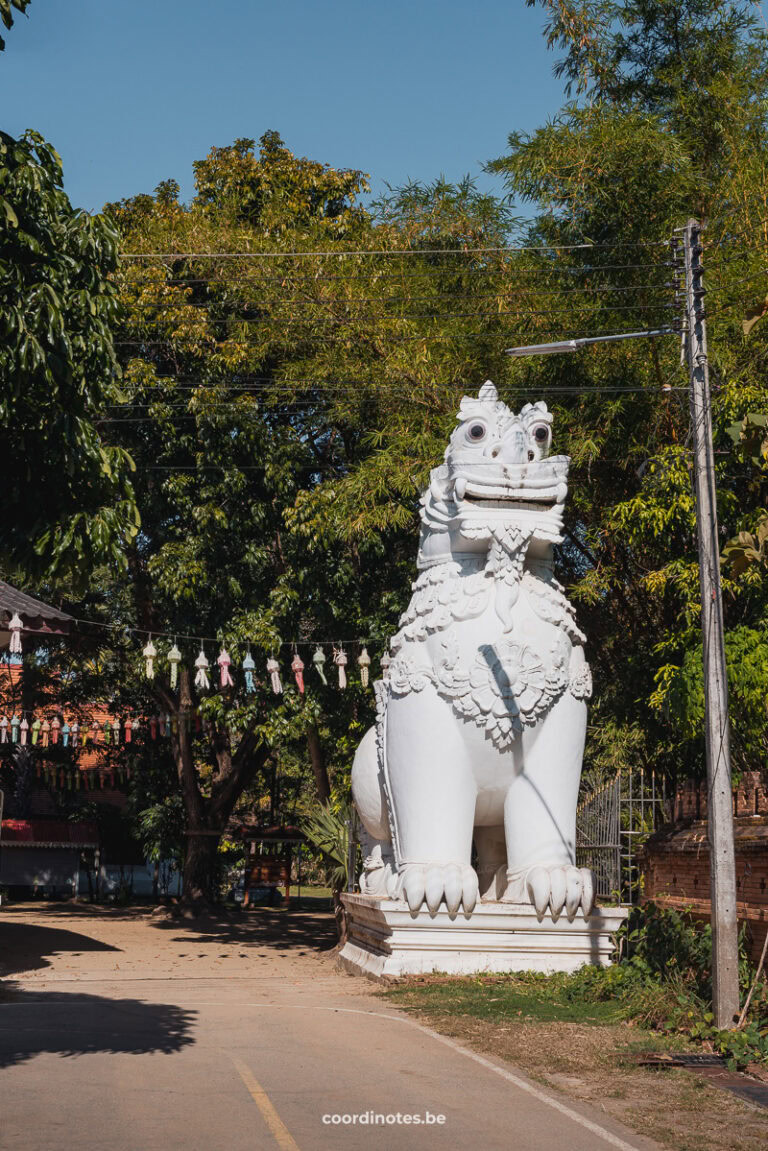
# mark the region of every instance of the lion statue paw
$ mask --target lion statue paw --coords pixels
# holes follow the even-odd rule
[[[572,865],[535,865],[515,872],[508,872],[508,886],[503,898],[505,902],[528,902],[534,906],[538,918],[542,919],[549,907],[553,922],[557,922],[564,911],[569,922],[573,921],[580,906],[585,919],[591,915],[595,905],[595,876],[589,868],[578,868]]]
[[[430,916],[434,918],[440,905],[444,900],[450,917],[454,917],[463,903],[465,914],[470,914],[474,908],[478,898],[478,878],[473,868],[467,864],[455,863],[409,863],[393,878],[389,888],[390,897],[396,899],[402,896],[407,902],[412,915],[417,914],[422,905],[426,901]]]

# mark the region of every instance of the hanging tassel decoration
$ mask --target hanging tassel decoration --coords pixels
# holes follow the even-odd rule
[[[208,675],[208,670],[210,666],[205,654],[203,646],[201,644],[201,650],[195,662],[195,666],[197,670],[195,678],[195,686],[202,689],[210,689],[210,683]]]
[[[389,673],[391,662],[391,658],[386,650],[381,658],[380,665],[381,665],[382,677],[385,681],[389,679]]]
[[[36,717],[31,726],[31,741],[32,745],[37,745],[40,733],[41,723],[40,719]]]
[[[72,745],[74,749],[78,746],[79,732],[79,724],[76,719],[71,726],[71,733]]]
[[[327,686],[327,680],[324,671],[324,666],[326,661],[326,657],[321,646],[318,645],[313,656],[313,664],[323,684]]]
[[[348,661],[347,653],[341,648],[337,649],[333,648],[333,656],[334,662],[338,668],[338,684],[340,689],[345,689],[347,685],[346,668]]]
[[[241,666],[244,673],[245,684],[247,693],[253,693],[255,690],[254,677],[255,663],[253,659],[249,648]]]
[[[299,693],[304,694],[305,688],[303,673],[304,671],[304,664],[296,650],[291,665],[291,669],[294,675]]]
[[[133,737],[133,735],[137,734],[140,728],[140,722],[138,718],[134,718],[131,722],[130,726],[131,736],[131,740]]]
[[[233,687],[234,685],[229,669],[231,664],[231,658],[226,650],[223,646],[217,659],[217,661],[220,671],[220,687]]]
[[[146,678],[154,680],[155,670],[154,662],[157,655],[157,651],[150,634],[146,645],[143,650],[142,654],[146,662],[145,670]]]
[[[178,670],[179,664],[182,658],[182,654],[175,641],[169,651],[167,657],[170,668],[170,685],[173,690],[177,687],[178,679]]]
[[[98,744],[99,740],[100,727],[97,721],[94,719],[91,729],[92,741],[94,744]]]
[[[357,662],[360,669],[360,676],[362,687],[367,688],[369,681],[369,671],[371,663],[371,659],[365,646],[362,650],[358,657]]]
[[[20,741],[22,745],[26,745],[27,741],[29,726],[27,719],[24,717],[21,722],[20,727]]]
[[[57,716],[55,716],[51,724],[51,738],[54,746],[58,745],[61,726],[61,722]]]
[[[0,721],[0,743],[8,743],[8,732],[9,722],[7,716],[4,715]]]
[[[11,634],[9,649],[11,655],[20,655],[22,651],[21,633],[23,629],[23,623],[18,613],[14,613],[8,626]]]
[[[19,735],[20,721],[18,716],[14,714],[11,720],[11,742],[16,745],[19,741]]]
[[[47,718],[43,722],[41,726],[42,746],[48,748],[49,744],[51,725]]]
[[[62,744],[64,747],[68,747],[70,738],[71,730],[70,725],[66,722],[62,725],[61,730]]]
[[[280,677],[280,666],[278,662],[274,657],[270,657],[267,661],[266,666],[266,670],[270,676],[272,689],[275,694],[281,694],[283,689]]]
[[[120,744],[120,724],[119,720],[112,720],[113,741],[116,746]]]

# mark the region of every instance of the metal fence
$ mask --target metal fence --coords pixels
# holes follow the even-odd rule
[[[652,773],[636,772],[619,773],[583,798],[577,810],[576,841],[576,858],[578,866],[590,867],[596,875],[598,897],[605,900],[617,900],[625,905],[637,902],[641,888],[638,854],[640,848],[649,835],[669,818],[666,781]]]

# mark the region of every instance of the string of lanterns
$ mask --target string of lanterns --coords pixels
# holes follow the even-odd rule
[[[108,718],[101,722],[95,719],[81,724],[75,718],[71,723],[59,713],[40,716],[24,710],[0,715],[0,743],[46,748],[59,746],[76,749],[98,744],[116,747],[129,744],[141,733],[146,733],[152,741],[175,732],[180,721],[197,732],[210,730],[207,719],[194,710],[179,715],[163,714],[144,718]],[[209,663],[202,646],[195,663],[195,684],[201,690],[210,690]],[[255,677],[256,665],[249,649],[241,664],[246,694],[253,694],[258,686]],[[338,673],[338,687],[343,690],[348,686],[347,673],[348,657],[343,647],[333,647],[333,661]],[[220,687],[235,687],[230,670],[232,660],[223,646],[217,659]],[[142,652],[146,679],[154,679],[157,669],[158,652],[150,637]],[[264,664],[274,694],[283,695],[280,663],[273,655]],[[166,657],[169,667],[169,677],[172,689],[178,686],[178,670],[182,655],[174,641]],[[305,665],[296,651],[289,666],[299,694],[305,693]],[[370,681],[371,658],[364,646],[357,658],[361,686],[367,688]],[[322,646],[317,645],[312,660],[313,667],[323,685],[329,685],[324,670],[326,659]],[[390,658],[385,651],[381,660],[381,669],[385,679],[388,674]]]
[[[211,663],[206,654],[204,642],[202,640],[200,650],[194,662],[194,684],[200,691],[211,690]],[[224,688],[234,688],[236,684],[231,671],[232,659],[225,647],[221,646],[219,654],[215,661],[219,671],[219,687]],[[338,686],[342,691],[348,687],[347,669],[349,658],[342,645],[332,644],[332,660],[337,670]],[[249,647],[240,665],[246,694],[253,694],[256,690],[256,665]],[[265,670],[274,694],[284,694],[280,663],[273,653],[266,661]],[[175,639],[165,658],[169,668],[170,688],[175,689],[178,683],[179,666],[183,658]],[[149,681],[155,678],[158,652],[150,633],[142,654],[145,664],[145,676]],[[290,664],[290,670],[300,694],[305,692],[305,664],[296,650]],[[312,657],[312,666],[323,685],[328,686],[328,680],[325,673],[327,658],[322,645],[317,644]],[[357,658],[361,686],[367,688],[370,681],[370,669],[372,661],[365,645]],[[388,659],[385,655],[382,659],[382,670],[386,669]]]
[[[205,651],[205,641],[201,640],[200,651],[194,663],[195,672],[194,679],[195,686],[202,690],[211,690],[211,666]],[[337,670],[339,688],[343,690],[348,686],[347,669],[349,659],[342,643],[331,642],[332,658]],[[169,681],[172,689],[177,689],[179,669],[183,656],[177,644],[175,635],[160,633],[174,640],[165,657],[169,668]],[[231,673],[232,659],[223,644],[216,661],[219,671],[219,683],[222,688],[236,686]],[[155,678],[158,651],[151,634],[145,632],[149,637],[141,653],[145,663],[145,676],[149,681]],[[18,614],[14,614],[8,625],[11,636],[9,650],[11,655],[21,656],[23,622]],[[246,693],[250,694],[256,691],[255,671],[256,666],[249,647],[241,664]],[[266,669],[274,694],[283,694],[280,664],[273,653],[266,662]],[[294,643],[294,653],[290,666],[299,694],[305,694],[304,674],[305,666]],[[312,656],[312,665],[323,685],[328,686],[328,680],[324,671],[327,658],[322,644],[318,643]],[[357,660],[361,685],[368,688],[371,658],[364,644]],[[381,660],[382,672],[386,675],[389,659],[385,652]],[[101,627],[109,627],[96,621],[78,621]],[[140,629],[126,629],[136,633]]]
[[[195,710],[181,717],[167,713],[143,718],[109,718],[101,722],[95,719],[81,724],[75,718],[71,723],[57,715],[40,717],[31,712],[14,713],[10,719],[7,714],[0,716],[0,743],[42,748],[57,747],[83,749],[96,745],[117,747],[130,744],[140,735],[148,734],[151,740],[177,733],[179,723],[185,723],[187,730],[208,733],[209,721]]]
[[[130,764],[118,765],[114,768],[83,769],[78,767],[68,769],[38,761],[36,767],[37,777],[43,780],[49,788],[64,790],[95,790],[97,786],[103,789],[107,786],[114,789],[117,781],[121,785],[131,778]]]

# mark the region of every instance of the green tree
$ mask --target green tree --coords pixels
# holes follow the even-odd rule
[[[281,654],[284,678],[292,653],[283,638],[329,639],[344,633],[344,622],[355,619],[354,599],[340,620],[332,611],[357,576],[349,559],[334,572],[335,600],[328,603],[305,558],[297,577],[285,579],[297,556],[286,529],[285,512],[303,486],[315,484],[318,472],[337,465],[320,432],[314,438],[298,403],[281,404],[280,358],[260,329],[269,329],[269,308],[282,298],[274,268],[250,282],[247,262],[235,253],[332,244],[366,224],[354,202],[365,183],[360,173],[342,172],[293,157],[272,132],[263,138],[258,159],[249,140],[213,152],[196,167],[198,194],[189,206],[178,202],[178,186],[169,180],[154,194],[108,207],[129,251],[200,251],[201,259],[124,261],[119,279],[124,321],[117,341],[124,364],[124,399],[105,426],[111,441],[136,460],[135,485],[143,529],[127,550],[129,578],[102,585],[101,607],[146,632],[176,633],[184,655],[177,694],[167,681],[169,639],[158,640],[160,672],[152,683],[142,682],[135,659],[127,670],[120,641],[107,645],[116,698],[131,706],[157,707],[173,716],[173,753],[184,809],[186,844],[184,879],[187,900],[213,900],[216,851],[228,819],[246,788],[271,786],[276,748],[290,762],[298,745],[309,750],[320,797],[327,798],[329,789],[319,701],[288,688],[279,702],[273,699],[264,663],[273,651]],[[195,636],[207,637],[207,655],[214,665],[222,641],[237,668],[250,649],[257,662],[257,689],[252,696],[226,689],[209,696],[196,689],[190,669],[200,648]],[[189,714],[199,704],[207,729],[197,734]],[[311,648],[301,647],[311,677]]]
[[[117,236],[104,218],[73,210],[62,188],[61,159],[39,134],[29,131],[17,140],[0,131],[0,426],[3,442],[1,480],[5,507],[0,525],[0,545],[5,563],[20,565],[25,571],[74,578],[82,585],[90,568],[102,561],[121,562],[123,543],[135,537],[139,523],[129,478],[132,460],[120,446],[104,444],[98,423],[108,405],[119,399],[119,368],[112,341],[118,306],[113,276],[117,263]]]
[[[530,134],[512,133],[508,152],[489,167],[506,178],[512,199],[535,205],[529,241],[562,246],[589,240],[602,247],[547,256],[546,267],[565,287],[582,282],[588,289],[565,317],[560,336],[646,329],[673,319],[670,255],[663,243],[693,214],[707,221],[708,296],[720,515],[724,538],[758,528],[765,491],[752,483],[742,454],[733,451],[729,428],[748,414],[768,411],[761,361],[765,344],[758,274],[765,264],[768,125],[763,95],[768,74],[766,38],[751,5],[718,0],[575,2],[542,3],[549,15],[548,42],[566,53],[555,68],[577,95],[550,123]],[[698,585],[688,408],[675,342],[671,341],[599,348],[555,361],[530,361],[528,379],[546,395],[548,388],[583,384],[595,393],[556,404],[557,426],[568,426],[568,446],[576,464],[587,464],[591,481],[573,492],[576,521],[559,559],[564,576],[578,598],[598,675],[591,744],[604,759],[604,732],[615,730],[618,749],[639,723],[646,734],[639,761],[674,772],[701,772],[701,737],[693,717],[699,704],[692,670],[700,656]],[[748,571],[727,564],[724,571],[736,765],[760,768],[766,733],[766,708],[753,705],[760,692],[754,661],[742,658],[767,619],[766,584],[759,564]],[[617,387],[646,389],[622,396]]]
[[[100,608],[133,626],[185,636],[221,637],[237,667],[250,647],[259,669],[256,695],[225,691],[201,699],[188,674],[200,644],[178,638],[185,656],[178,698],[164,680],[169,639],[158,642],[160,674],[151,685],[140,680],[135,654],[128,668],[118,642],[111,645],[115,690],[130,706],[160,707],[177,718],[174,749],[188,832],[185,881],[188,898],[209,897],[217,839],[244,788],[274,794],[276,775],[288,780],[294,804],[300,775],[313,779],[316,798],[345,802],[353,749],[373,717],[372,696],[359,686],[355,661],[364,641],[377,662],[409,594],[418,521],[418,494],[454,420],[459,388],[480,385],[490,366],[501,369],[510,313],[519,315],[507,257],[496,249],[507,238],[508,212],[469,184],[416,186],[392,192],[367,213],[359,207],[363,176],[294,157],[274,133],[267,133],[257,151],[250,140],[214,150],[195,168],[198,194],[189,206],[178,202],[178,184],[167,180],[155,193],[108,207],[124,238],[119,289],[126,319],[119,335],[126,398],[107,424],[110,438],[134,457],[142,531],[129,551],[129,577],[103,589]],[[335,686],[329,640],[347,642],[351,687],[342,695]],[[293,640],[300,640],[308,691],[300,698],[286,675]],[[288,689],[278,701],[271,693],[263,669],[271,652],[279,652]],[[206,714],[211,730],[186,738],[186,716],[197,703]],[[330,686],[322,686],[310,662],[317,641],[324,641]],[[162,260],[149,253],[199,253]],[[489,248],[488,254],[466,256],[472,246]]]
[[[0,0],[0,19],[6,29],[10,30],[14,22],[14,10],[24,14],[32,0]],[[5,50],[5,40],[0,36],[0,51]]]

